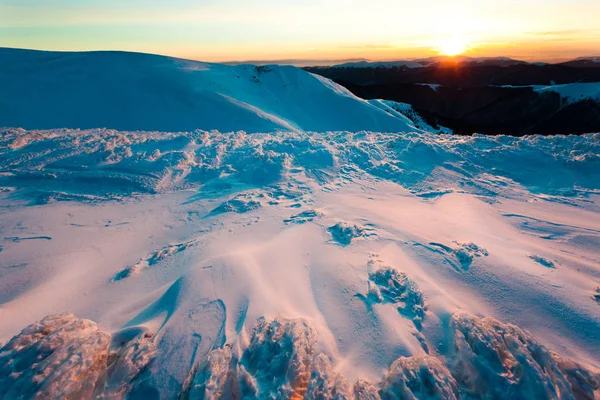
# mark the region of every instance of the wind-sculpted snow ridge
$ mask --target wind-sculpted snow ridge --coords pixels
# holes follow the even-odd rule
[[[288,320],[279,318],[274,320],[261,320],[255,330],[253,336],[247,349],[242,356],[240,369],[247,375],[243,378],[246,384],[242,389],[243,396],[247,398],[303,398],[308,386],[310,378],[311,364],[314,357],[317,334],[313,327],[304,320]]]
[[[189,400],[204,399],[299,399],[348,400],[533,398],[560,399],[594,399],[600,388],[600,373],[548,350],[526,332],[512,325],[460,312],[452,316],[450,323],[454,345],[447,356],[420,355],[398,358],[382,376],[381,381],[372,383],[360,379],[352,383],[335,368],[335,359],[319,350],[318,334],[310,322],[303,319],[288,319],[281,317],[259,320],[241,356],[228,345],[213,350],[192,367],[190,384],[180,393],[171,393],[171,396]],[[151,373],[146,367],[152,362],[156,350],[152,337],[146,330],[132,327],[112,335],[99,331],[95,323],[66,314],[47,317],[25,329],[0,350],[0,397],[5,398],[69,398],[124,399],[136,391],[137,380],[142,372]]]
[[[188,399],[213,399],[242,398],[247,399],[282,398],[300,399],[304,398],[309,386],[314,384],[311,379],[311,370],[315,357],[315,347],[317,334],[313,327],[305,320],[290,320],[280,317],[272,320],[262,319],[254,330],[249,345],[239,360],[233,355],[229,345],[211,352],[195,377],[187,395]]]
[[[385,400],[390,399],[457,399],[459,395],[458,385],[448,369],[439,359],[429,356],[424,356],[420,357],[412,357],[408,358],[402,357],[393,363],[383,380],[380,386],[381,397]]]
[[[23,399],[27,398],[44,399],[66,398],[75,399],[123,399],[129,391],[133,382],[142,369],[148,364],[154,351],[154,346],[147,335],[128,337],[119,337],[111,346],[111,334],[100,331],[93,321],[79,319],[70,314],[51,315],[29,326],[0,349],[0,398],[13,399]]]
[[[29,195],[38,204],[54,200],[84,200],[113,199],[138,193],[160,193],[201,186],[219,179],[229,189],[232,181],[251,186],[264,186],[285,182],[300,170],[318,182],[345,181],[368,177],[395,182],[423,198],[432,198],[453,192],[470,193],[492,200],[499,196],[520,196],[520,186],[549,200],[556,196],[583,196],[600,191],[600,134],[577,136],[528,137],[484,136],[459,137],[430,134],[391,134],[367,132],[355,133],[342,132],[325,134],[311,133],[246,134],[242,132],[226,134],[200,131],[177,133],[137,132],[122,132],[107,130],[83,130],[26,131],[19,129],[5,129],[0,136],[0,186],[7,189],[26,188]]]
[[[593,399],[600,387],[600,372],[587,369],[581,365],[556,355],[540,344],[527,332],[511,324],[504,324],[491,318],[479,318],[466,313],[457,313],[452,317],[451,324],[454,331],[454,352],[451,365],[452,373],[468,395],[478,398],[499,398],[503,399],[526,398],[559,398],[563,399],[582,398]]]
[[[175,254],[182,252],[195,245],[197,241],[187,241],[187,242],[170,245],[155,252],[142,259],[135,264],[129,266],[114,276],[113,281],[118,281],[129,277],[137,275],[147,268],[152,266],[161,261]]]

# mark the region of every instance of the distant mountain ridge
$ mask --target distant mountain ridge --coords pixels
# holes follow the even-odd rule
[[[543,62],[529,62],[501,56],[497,57],[443,56],[432,56],[434,57],[381,61],[374,61],[365,59],[351,60],[336,64],[314,64],[309,65],[316,68],[320,67],[329,68],[392,68],[396,67],[417,68],[424,68],[433,66],[439,64],[444,65],[454,65],[458,64],[476,66],[499,66],[532,65],[540,66],[549,65],[557,65],[577,67],[589,67],[600,62],[600,56],[580,57],[572,60],[555,63]]]
[[[455,57],[435,56],[436,57],[423,58],[411,60],[383,61],[372,61],[362,60],[358,62],[349,62],[330,66],[330,68],[402,68],[424,68],[439,64],[476,64],[481,66],[485,65],[490,66],[503,66],[527,64],[527,62],[516,60],[506,57],[475,57],[459,56]]]
[[[558,134],[600,132],[600,57],[587,57],[564,63],[552,64],[528,63],[507,58],[481,58],[457,57],[453,59],[435,57],[421,60],[414,60],[415,65],[401,62],[344,64],[332,67],[305,68],[310,72],[322,75],[344,86],[361,98],[372,100],[380,99],[409,104],[434,127],[438,125],[447,127],[458,133],[477,133],[521,135],[532,133],[541,134]]]

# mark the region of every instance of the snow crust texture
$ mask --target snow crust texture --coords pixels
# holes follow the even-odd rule
[[[600,188],[600,137],[596,134],[579,136],[525,137],[487,136],[458,137],[429,134],[338,133],[320,134],[291,133],[246,135],[242,132],[227,134],[200,131],[184,133],[124,132],[105,130],[88,130],[28,131],[20,129],[4,129],[0,136],[0,184],[4,187],[29,188],[35,202],[40,204],[56,200],[92,200],[98,198],[113,199],[138,193],[160,193],[181,189],[197,187],[223,175],[247,185],[262,186],[280,182],[300,168],[322,184],[337,178],[350,182],[358,172],[397,183],[423,198],[433,198],[450,193],[471,193],[489,198],[510,195],[506,185],[514,181],[532,192],[553,196],[559,195],[576,196],[597,192]],[[241,195],[215,209],[216,213],[243,212],[257,208],[260,200]],[[206,187],[216,192],[227,188]]]
[[[583,366],[548,350],[526,332],[513,325],[505,324],[491,318],[481,318],[459,311],[451,317],[453,348],[447,357],[427,355],[397,358],[379,382],[371,383],[359,380],[352,384],[334,368],[330,356],[317,350],[318,333],[307,320],[281,318],[259,320],[246,349],[239,358],[229,345],[214,350],[192,367],[192,383],[178,397],[189,399],[264,399],[428,399],[495,398],[594,399],[600,387],[600,372]],[[153,359],[156,350],[151,335],[141,330],[131,329],[120,332],[111,339],[111,335],[100,331],[94,322],[77,318],[70,314],[49,316],[26,328],[0,350],[0,394],[4,398],[78,398],[123,399],[135,390],[136,380]]]

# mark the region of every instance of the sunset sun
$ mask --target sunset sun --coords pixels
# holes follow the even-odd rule
[[[468,38],[459,36],[448,36],[450,37],[440,38],[436,45],[436,51],[438,51],[440,55],[449,56],[455,56],[460,55],[469,50],[470,46],[470,42]]]

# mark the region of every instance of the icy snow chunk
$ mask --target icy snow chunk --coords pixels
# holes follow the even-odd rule
[[[561,359],[560,363],[547,348],[540,344],[527,332],[513,325],[499,322],[492,318],[479,318],[470,314],[460,312],[454,314],[451,320],[451,326],[454,332],[454,352],[451,367],[452,374],[469,396],[502,399],[525,398],[550,398],[573,399],[576,393],[590,393],[591,389],[599,390],[598,372],[592,372]],[[583,373],[574,372],[580,369]]]
[[[353,389],[355,400],[382,400],[379,394],[379,390],[372,384],[366,381],[362,380],[358,380],[355,384]]]
[[[346,379],[340,374],[333,370],[329,357],[321,353],[315,358],[312,372],[307,392],[304,397],[306,399],[319,399],[326,400],[333,399],[340,400],[353,399],[353,389]]]
[[[314,209],[309,209],[311,210],[306,210],[292,216],[288,219],[283,221],[287,224],[293,223],[294,224],[303,224],[308,222],[312,222],[314,219],[319,218],[324,214]]]
[[[421,329],[426,310],[423,292],[419,289],[418,285],[403,272],[400,272],[393,268],[384,264],[380,259],[373,259],[369,261],[369,284],[368,299],[375,303],[389,303],[394,304],[397,308],[399,313],[413,320],[416,327]]]
[[[577,399],[587,399],[592,400],[598,398],[600,387],[600,371],[593,371],[570,359],[561,356],[553,352],[552,355],[556,361],[559,368],[563,373],[571,384],[573,391],[573,396]]]
[[[459,395],[458,385],[448,369],[438,358],[427,356],[420,357],[401,357],[393,363],[383,380],[381,384],[381,398],[385,400],[390,399],[457,399]]]
[[[252,385],[242,394],[250,398],[302,398],[307,389],[311,375],[311,364],[314,357],[317,333],[309,322],[301,319],[292,320],[281,317],[271,320],[261,319],[254,331],[249,345],[241,360],[241,365],[251,378],[245,380]]]
[[[248,347],[239,361],[232,353],[231,347],[227,346],[210,352],[207,358],[198,370],[188,391],[184,394],[184,398],[191,400],[202,399],[227,399],[232,398],[255,399],[282,399],[363,400],[380,399],[377,388],[366,381],[358,381],[353,387],[341,373],[336,372],[328,355],[315,352],[317,333],[307,321],[300,319],[287,319],[279,317],[272,320],[262,319],[254,330]]]
[[[113,336],[108,361],[108,366],[103,384],[98,385],[96,391],[97,395],[96,398],[109,400],[124,399],[130,391],[136,380],[153,358],[156,352],[156,347],[152,339],[152,335],[145,328],[126,328]]]
[[[210,352],[205,363],[196,376],[189,390],[188,400],[215,400],[229,398],[235,398],[232,394],[234,387],[232,379],[234,378],[232,363],[232,353],[230,345],[222,348],[214,350]]]
[[[551,269],[555,268],[555,264],[554,262],[543,257],[538,255],[529,255],[529,257],[537,263],[547,268],[551,268]]]
[[[464,270],[468,270],[474,259],[478,257],[484,257],[489,255],[487,250],[471,242],[463,243],[455,241],[456,247],[453,248],[440,243],[432,242],[428,244],[433,247],[429,249],[441,253],[456,259],[460,266]],[[453,261],[446,259],[457,269],[459,269]]]
[[[457,259],[462,266],[466,269],[470,266],[476,256],[477,257],[488,256],[489,254],[487,250],[471,242],[466,243],[455,242],[458,246],[454,251],[456,255]]]
[[[237,213],[243,213],[251,211],[259,208],[262,206],[260,202],[252,199],[248,194],[240,194],[231,199],[224,202],[212,211],[211,211],[210,215],[216,215],[224,213],[232,212]]]
[[[333,240],[345,246],[351,243],[352,239],[357,238],[363,236],[365,231],[364,228],[357,225],[352,225],[344,222],[340,222],[328,228],[328,230],[332,236]]]
[[[90,398],[100,377],[106,371],[110,339],[110,335],[99,331],[97,326],[93,321],[79,319],[71,314],[61,314],[49,316],[29,326],[7,343],[0,351],[0,398]]]

